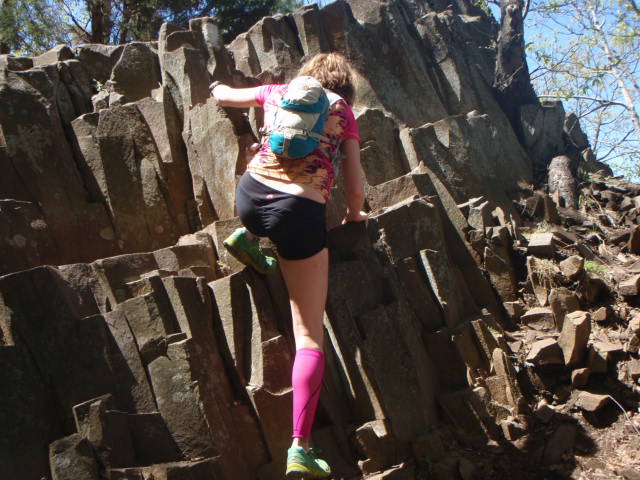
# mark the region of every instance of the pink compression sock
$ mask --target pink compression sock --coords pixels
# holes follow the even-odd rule
[[[310,438],[311,431],[321,390],[325,364],[323,352],[315,349],[298,349],[296,353],[292,371],[293,401],[293,437]]]

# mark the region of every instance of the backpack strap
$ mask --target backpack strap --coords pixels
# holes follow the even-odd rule
[[[334,154],[330,155],[323,146],[319,144],[318,149],[320,149],[330,160],[335,169],[335,164],[340,155],[339,148],[342,140],[324,138],[325,143],[329,143],[336,146],[336,150]],[[341,96],[325,88],[325,92],[329,100],[329,106],[328,111],[338,101],[343,99]]]

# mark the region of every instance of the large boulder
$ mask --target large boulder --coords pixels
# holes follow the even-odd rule
[[[109,83],[109,87],[112,91],[121,95],[124,97],[123,102],[132,102],[151,95],[152,90],[160,86],[160,67],[157,54],[148,43],[134,42],[126,45],[112,71]]]

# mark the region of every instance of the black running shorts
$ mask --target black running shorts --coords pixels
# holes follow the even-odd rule
[[[297,260],[311,257],[326,247],[327,239],[325,205],[310,199],[276,190],[258,181],[247,172],[241,177],[236,192],[236,207],[241,220],[245,227],[255,235],[269,238],[275,245],[280,256],[289,260]]]

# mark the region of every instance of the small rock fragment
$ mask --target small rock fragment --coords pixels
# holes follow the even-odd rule
[[[591,345],[588,352],[587,361],[587,366],[591,372],[596,374],[601,373],[607,373],[607,360],[605,356]]]
[[[547,339],[541,340],[534,342],[526,359],[527,361],[536,365],[563,365],[563,356],[562,351],[558,343],[555,339],[549,338]]]
[[[538,419],[544,423],[549,422],[555,413],[555,410],[550,406],[548,404],[546,400],[542,399],[537,405],[535,409],[534,414]]]
[[[559,266],[562,273],[565,277],[572,281],[573,281],[580,277],[584,271],[584,259],[578,255],[574,255],[560,262]]]
[[[623,480],[640,480],[640,471],[639,471],[634,468],[627,468],[623,470],[618,473],[625,479]]]
[[[605,306],[598,308],[595,312],[591,313],[591,319],[598,323],[603,323],[607,321],[609,317],[609,311]]]
[[[551,232],[547,232],[543,233],[536,233],[531,236],[527,249],[528,253],[536,256],[547,257],[552,256],[555,251],[556,242],[554,234]]]
[[[587,385],[590,373],[590,368],[580,368],[572,371],[571,378],[572,386],[576,388],[581,388]]]
[[[581,310],[580,304],[578,298],[574,292],[564,287],[552,288],[548,297],[549,305],[553,312],[555,319],[556,328],[560,331],[562,331],[565,315],[574,311]]]
[[[540,329],[549,329],[554,328],[555,324],[553,312],[550,308],[544,307],[535,307],[524,313],[520,318],[521,322],[533,328]]]
[[[633,296],[637,295],[640,291],[640,274],[629,277],[618,284],[618,290],[621,295],[626,296]]]
[[[640,252],[640,226],[636,226],[631,232],[630,237],[628,243],[628,249],[630,253],[639,254]]]
[[[640,359],[632,359],[628,364],[628,372],[630,376],[633,380],[637,382],[640,377]]]
[[[583,285],[583,293],[585,300],[589,303],[593,303],[597,301],[600,297],[606,293],[608,289],[607,285],[604,280],[596,276],[591,275],[587,275],[584,280]]]
[[[622,345],[620,344],[609,342],[595,342],[593,346],[596,350],[600,352],[604,358],[608,361],[616,354],[621,352],[624,350]]]
[[[503,305],[513,325],[519,322],[524,311],[524,305],[519,301],[513,301],[511,302],[504,302]]]
[[[591,330],[590,317],[588,312],[580,311],[576,311],[566,315],[564,321],[562,331],[558,341],[563,353],[565,364],[569,366],[574,366],[580,364],[584,358]]]
[[[505,437],[509,440],[512,441],[516,440],[521,437],[526,433],[523,427],[512,417],[507,417],[506,419],[501,421],[500,424]]]
[[[588,392],[581,392],[576,403],[578,407],[585,411],[591,412],[595,412],[608,404],[611,400],[608,395],[604,395],[596,394]]]

